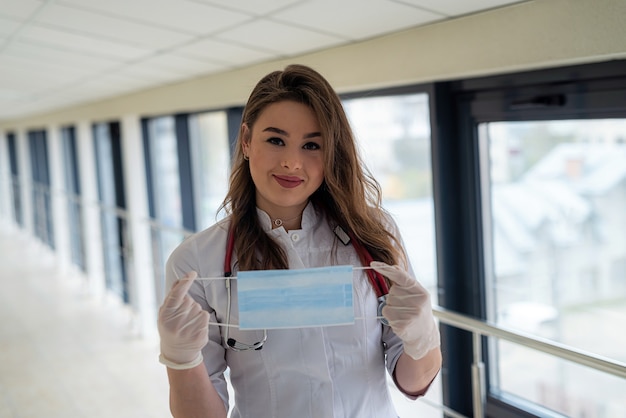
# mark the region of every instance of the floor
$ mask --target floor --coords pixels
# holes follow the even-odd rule
[[[0,418],[72,418],[79,417],[102,418],[106,417],[127,418],[169,418],[167,378],[164,367],[157,362],[159,340],[140,338],[133,332],[131,314],[114,299],[95,299],[86,292],[85,279],[75,274],[60,274],[47,250],[16,232],[2,228],[0,235]]]

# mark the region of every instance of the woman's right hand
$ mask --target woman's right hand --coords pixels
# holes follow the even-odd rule
[[[160,347],[161,353],[159,358],[160,362],[170,368],[179,370],[193,368],[203,361],[201,350],[208,342],[209,313],[201,308],[199,304],[189,296],[188,291],[198,274],[192,271],[175,283],[167,295],[159,310],[157,324],[160,337]]]

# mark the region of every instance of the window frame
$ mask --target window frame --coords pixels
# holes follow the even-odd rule
[[[626,117],[626,60],[622,60],[514,73],[434,84],[433,123],[433,164],[438,166],[434,173],[435,179],[437,235],[440,279],[441,287],[440,306],[483,320],[487,318],[486,280],[491,268],[490,261],[484,258],[491,255],[491,243],[483,216],[489,205],[481,200],[488,176],[480,161],[485,150],[478,138],[478,124],[486,122],[507,121],[608,118]],[[444,355],[444,405],[464,414],[471,415],[471,392],[464,389],[471,386],[471,334],[442,326],[442,348]],[[562,416],[545,408],[510,395],[498,396],[487,391],[485,410],[487,417],[515,417]],[[483,338],[483,360],[486,365],[487,389],[489,385],[490,356],[487,339]]]
[[[31,192],[33,201],[32,219],[34,232],[39,239],[53,250],[55,249],[55,233],[52,218],[52,198],[50,165],[49,148],[47,131],[43,129],[33,129],[27,131],[27,136],[29,147],[30,168],[32,183],[32,188]],[[43,207],[37,204],[41,203]]]
[[[12,202],[13,219],[19,227],[24,228],[24,221],[23,206],[21,194],[20,173],[20,168],[18,162],[17,136],[15,132],[8,132],[6,136],[9,166],[10,172],[10,183]]]
[[[66,209],[70,217],[76,220],[68,225],[70,232],[70,253],[73,264],[79,267],[81,271],[86,272],[85,240],[83,224],[84,224],[84,210],[81,201],[82,192],[81,183],[80,168],[78,162],[76,130],[73,125],[68,125],[60,127],[60,134],[62,157],[64,162],[63,173],[63,180],[66,196]]]
[[[125,304],[130,304],[129,271],[130,256],[129,249],[130,241],[127,226],[128,218],[117,211],[125,212],[127,209],[125,179],[127,175],[124,170],[123,163],[123,157],[121,123],[117,121],[92,122],[91,129],[91,138],[94,148],[96,163],[95,171],[97,180],[100,227],[103,244],[103,256],[106,288],[117,294]],[[115,233],[111,235],[103,219],[106,215],[114,217]],[[107,160],[100,153],[103,147],[109,150],[111,159]],[[107,178],[103,177],[104,171],[103,166],[107,165],[111,172],[112,177]],[[106,249],[115,247],[118,254],[107,254]],[[111,195],[106,195],[105,188],[113,191]],[[99,129],[106,129],[106,134],[102,135]]]

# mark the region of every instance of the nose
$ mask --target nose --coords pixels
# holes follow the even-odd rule
[[[291,170],[296,170],[302,168],[302,160],[301,155],[299,149],[287,149],[290,147],[284,147],[286,148],[282,156],[281,167]]]

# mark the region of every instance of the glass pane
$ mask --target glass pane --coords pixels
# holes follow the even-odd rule
[[[218,220],[217,211],[227,193],[230,170],[230,158],[227,116],[226,111],[216,111],[193,115],[189,119],[190,146],[192,150],[193,183],[195,187],[197,223],[198,230],[206,229]]]
[[[43,242],[54,249],[54,242],[53,225],[51,217],[51,196],[47,137],[45,131],[28,131],[31,166],[32,192],[33,214],[33,228],[36,236]]]
[[[167,227],[182,228],[183,223],[180,193],[179,167],[177,141],[173,117],[163,117],[149,120],[150,159],[152,170],[151,175],[153,190],[155,214],[160,223]]]
[[[80,189],[80,177],[78,171],[78,164],[75,133],[74,128],[71,127],[61,128],[61,137],[63,153],[64,179],[66,195],[66,206],[68,213],[68,219],[73,220],[69,222],[70,238],[70,250],[72,262],[84,271],[86,270],[83,230],[83,209],[81,204]]]
[[[479,126],[479,135],[488,148],[490,177],[489,181],[492,241],[493,276],[488,282],[488,293],[491,298],[491,319],[498,324],[527,332],[626,363],[626,335],[618,331],[626,318],[626,120],[579,120],[488,123]],[[549,357],[536,354],[510,344],[500,343],[496,352],[496,367],[491,367],[493,390],[514,394],[560,412],[577,416],[609,417],[626,416],[626,382]],[[583,409],[569,410],[572,405],[579,405]]]
[[[167,259],[173,250],[183,239],[183,216],[181,198],[178,148],[174,117],[168,116],[150,120],[148,125],[150,146],[151,178],[156,222],[152,227],[153,255],[155,270],[155,286],[157,301],[160,302],[164,296],[164,266]]]
[[[428,288],[435,304],[437,295],[436,288],[436,270],[433,202],[428,95],[424,93],[345,100],[344,105],[360,147],[360,151],[366,165],[383,189],[383,201],[385,207],[393,216],[400,228],[415,272],[422,283]]]
[[[434,217],[432,187],[431,150],[431,136],[428,95],[423,93],[345,100],[344,106],[357,139],[364,162],[383,189],[383,204],[395,219],[401,231],[412,266],[419,280],[430,292],[433,303],[437,303]],[[442,401],[440,375],[438,376],[427,395],[421,402],[413,402],[406,399],[390,380],[389,385],[398,414],[406,418],[440,418],[443,414],[437,407]]]
[[[125,214],[120,203],[123,199],[123,192],[119,189],[123,183],[123,174],[121,170],[121,157],[118,145],[120,139],[117,135],[116,125],[107,123],[100,123],[93,126],[94,145],[96,160],[98,191],[100,202],[100,216],[106,287],[118,295],[125,303],[129,301],[126,261],[124,248],[127,243]]]
[[[11,189],[13,201],[13,216],[17,225],[23,226],[22,204],[20,178],[17,160],[18,160],[16,138],[15,134],[9,133],[7,136],[7,141],[8,147],[11,178]]]

